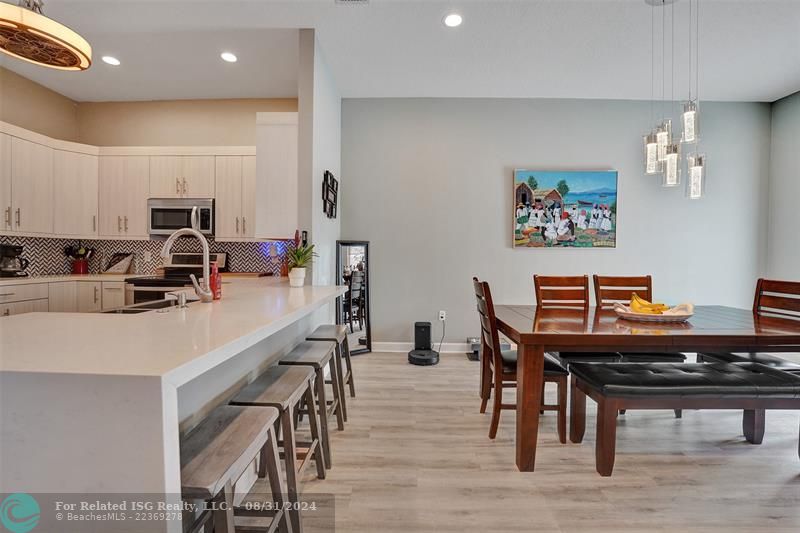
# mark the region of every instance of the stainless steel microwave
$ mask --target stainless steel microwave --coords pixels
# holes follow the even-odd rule
[[[214,199],[200,199],[178,198],[174,199],[152,198],[148,201],[148,234],[153,235],[169,235],[178,229],[187,228],[192,228],[207,236],[214,236]]]

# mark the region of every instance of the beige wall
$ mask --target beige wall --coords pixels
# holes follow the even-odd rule
[[[255,145],[255,114],[259,112],[282,111],[297,111],[297,99],[236,99],[127,102],[88,102],[78,103],[0,66],[0,120],[55,138],[100,146],[145,146]]]
[[[256,145],[256,112],[285,111],[297,111],[297,99],[234,99],[229,100],[190,100],[168,101],[80,103],[78,114],[78,136],[82,142],[93,145],[106,146],[148,145],[152,146],[173,145]]]
[[[78,128],[77,111],[78,105],[73,101],[57,93],[0,66],[0,120],[52,137],[65,140],[78,141]]]

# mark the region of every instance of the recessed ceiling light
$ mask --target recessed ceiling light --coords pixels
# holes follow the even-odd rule
[[[461,25],[463,19],[458,13],[452,13],[447,15],[444,19],[444,24],[448,27],[456,27]]]
[[[107,64],[114,66],[118,66],[122,63],[118,59],[112,56],[102,56],[102,61],[106,63]]]
[[[236,62],[238,58],[237,57],[236,55],[230,52],[224,52],[220,54],[220,56],[223,60],[227,62],[232,63]]]

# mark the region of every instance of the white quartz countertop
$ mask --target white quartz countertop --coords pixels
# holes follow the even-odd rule
[[[179,386],[311,313],[344,293],[346,288],[342,286],[309,286],[291,289],[286,278],[227,278],[223,286],[223,299],[210,303],[194,302],[186,309],[172,309],[167,312],[152,312],[137,314],[65,313],[30,313],[7,317],[0,320],[0,372],[19,372],[66,373],[127,376],[159,376],[166,381]]]
[[[121,282],[127,279],[142,276],[134,274],[87,274],[83,275],[62,275],[40,276],[34,276],[11,278],[0,278],[0,286],[5,286],[25,284],[48,283],[76,281],[97,282],[97,281],[114,282]]]

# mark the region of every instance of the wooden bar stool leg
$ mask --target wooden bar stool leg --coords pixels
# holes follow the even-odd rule
[[[277,437],[273,428],[268,433],[267,441],[262,450],[262,460],[265,464],[265,468],[274,502],[280,505],[284,509],[281,521],[282,529],[287,532],[291,532],[292,530],[289,519],[289,514],[285,508],[285,500],[284,495],[286,492],[282,479],[279,462],[279,457],[277,445]]]
[[[215,533],[235,533],[234,523],[233,500],[233,492],[231,482],[228,481],[221,492],[217,494],[213,500],[214,508],[212,512],[214,529]]]
[[[329,368],[331,374],[334,402],[336,406],[335,412],[337,419],[337,427],[339,431],[344,431],[344,420],[345,420],[343,412],[344,398],[341,375],[340,372],[341,368],[337,366],[333,358],[330,359]]]
[[[317,475],[319,479],[325,479],[326,475],[326,468],[332,467],[327,461],[331,458],[326,458],[323,448],[323,442],[321,437],[318,418],[312,408],[308,410],[310,428],[312,440],[318,442],[314,454],[314,459],[317,471]],[[308,387],[304,395],[306,405],[311,406],[315,405],[313,382],[309,379]]]
[[[348,339],[346,335],[342,343],[345,360],[346,370],[347,368],[346,380],[350,390],[350,396],[355,398],[355,390],[354,385],[352,368],[351,357]]]
[[[342,366],[342,360],[341,353],[342,355],[341,345],[337,343],[332,360],[334,361],[338,376],[338,381],[334,383],[334,387],[338,387],[338,392],[339,404],[342,411],[344,421],[347,421],[347,409],[345,401],[345,382],[344,384],[345,376]]]
[[[331,456],[327,415],[327,403],[324,378],[324,373],[322,369],[316,369],[316,386],[319,417],[322,436],[323,451],[325,458],[325,464],[331,465]]]
[[[290,512],[293,532],[301,533],[303,529],[300,516],[297,472],[296,459],[297,461],[295,434],[291,407],[282,411],[280,416],[283,433],[283,439],[284,459],[287,483],[287,495],[292,508]],[[234,533],[232,529],[230,533]]]

